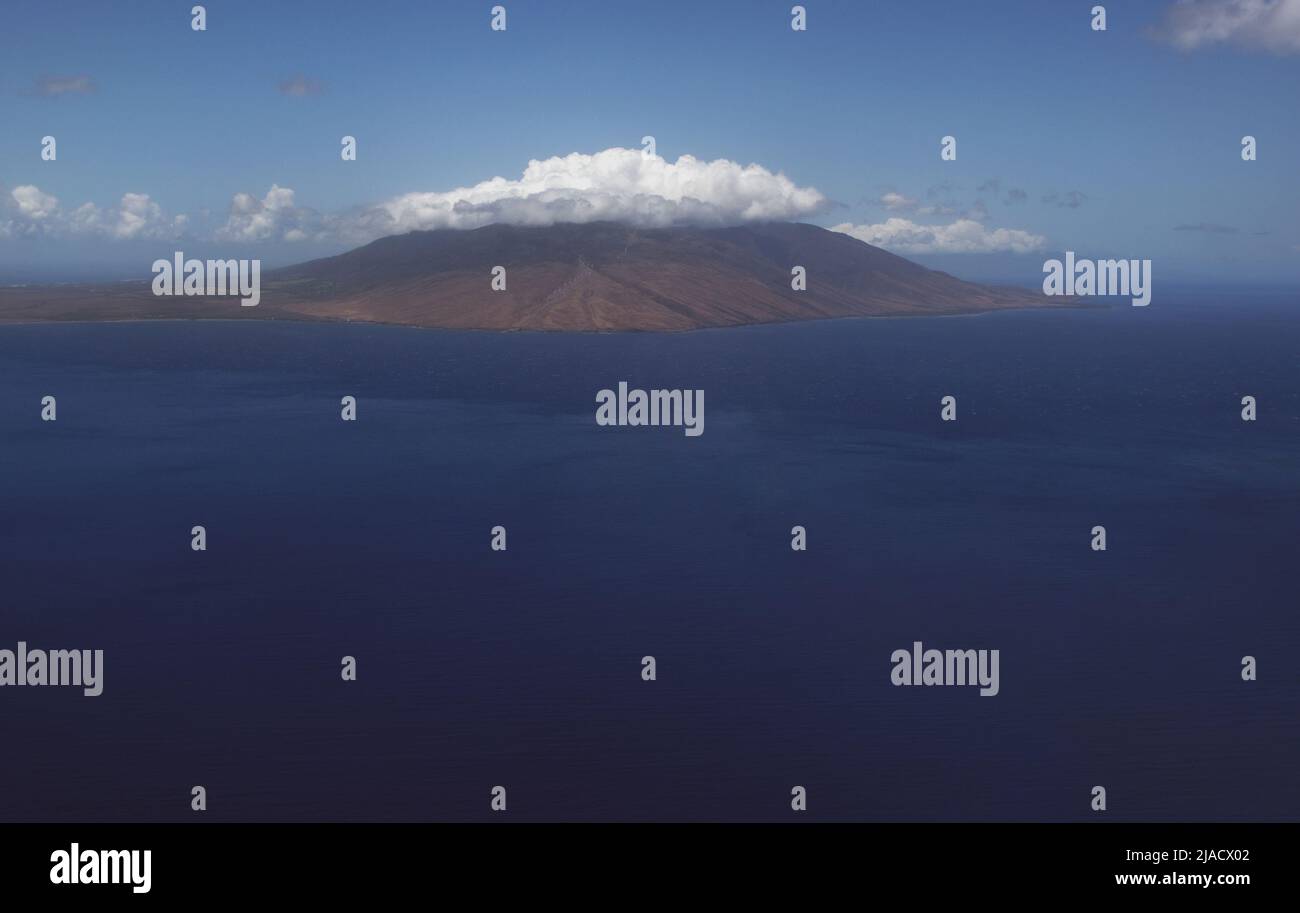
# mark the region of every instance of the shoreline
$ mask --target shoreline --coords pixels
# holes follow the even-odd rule
[[[608,330],[462,327],[434,326],[393,322],[331,319],[307,316],[229,317],[139,317],[63,320],[58,319],[8,320],[0,316],[0,332],[9,327],[118,325],[127,324],[184,323],[268,323],[379,327],[440,332],[466,332],[503,335],[522,333],[541,335],[681,335],[706,331],[721,331],[857,320],[895,320],[971,318],[996,314],[1051,311],[1082,311],[1109,310],[1115,306],[1104,300],[1090,303],[1048,304],[1037,306],[998,308],[941,313],[860,315],[769,321],[727,325],[709,325],[677,330],[653,329],[612,329]]]

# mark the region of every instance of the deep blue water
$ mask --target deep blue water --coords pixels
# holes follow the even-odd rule
[[[790,819],[790,787],[807,786],[810,820],[1211,820],[1300,819],[1300,300],[1236,294],[1157,299],[1151,307],[930,319],[854,320],[668,335],[490,334],[359,326],[223,322],[0,327],[0,647],[104,648],[104,695],[59,688],[0,688],[0,820],[192,820],[190,786],[208,788],[207,820],[488,820],[490,787],[508,786],[510,819]],[[982,699],[973,688],[893,688],[889,655],[917,640],[934,647],[1000,649],[1000,695]],[[596,426],[594,395],[619,383],[705,390],[705,432]],[[359,397],[359,422],[340,422],[339,398]],[[957,396],[959,421],[939,422],[939,398]],[[39,421],[39,399],[58,396],[58,422]],[[359,681],[340,681],[340,657],[357,656]],[[490,551],[489,529],[508,527],[508,552]],[[1244,394],[1259,398],[1258,422],[1238,418]],[[808,527],[809,551],[789,549],[792,525]],[[1089,811],[1092,786],[1108,788],[1108,812]],[[207,526],[209,550],[191,552],[189,529]],[[1093,525],[1108,527],[1108,552],[1089,549]],[[1259,681],[1240,680],[1244,654],[1258,657]],[[640,680],[640,657],[657,657],[658,681]]]

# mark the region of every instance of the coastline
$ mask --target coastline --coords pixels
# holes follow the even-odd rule
[[[183,317],[131,317],[92,319],[9,319],[0,314],[0,328],[57,325],[82,326],[104,324],[189,323],[303,323],[323,325],[386,327],[415,330],[499,334],[526,333],[540,335],[680,335],[706,331],[720,331],[838,321],[869,320],[906,320],[980,317],[994,314],[1064,310],[1107,310],[1114,306],[1105,299],[1094,301],[1077,301],[1036,306],[976,309],[938,313],[919,313],[815,317],[719,325],[704,325],[680,329],[575,329],[456,327],[383,321],[340,319],[278,312],[268,316],[225,317],[205,316]]]

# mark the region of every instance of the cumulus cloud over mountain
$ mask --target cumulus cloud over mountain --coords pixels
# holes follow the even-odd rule
[[[674,162],[636,150],[613,148],[591,155],[578,153],[530,162],[519,179],[493,178],[470,187],[444,192],[406,194],[384,203],[370,214],[382,223],[386,218],[396,231],[424,228],[473,228],[494,222],[528,225],[615,220],[647,227],[663,227],[678,224],[729,224],[753,221],[792,220],[821,211],[829,203],[817,189],[801,187],[757,164],[743,165],[724,159],[705,162],[685,154]]]
[[[326,215],[293,205],[293,190],[276,186],[260,201],[247,194],[236,194],[222,236],[246,239],[282,238],[288,240],[311,238],[362,241],[413,230],[476,228],[495,223],[536,226],[609,220],[645,227],[684,225],[722,225],[803,218],[825,209],[830,202],[814,188],[798,186],[788,178],[756,164],[743,165],[724,159],[704,161],[685,154],[674,162],[638,150],[613,148],[593,154],[574,153],[530,162],[518,178],[495,177],[474,185],[445,191],[411,192],[349,213]]]

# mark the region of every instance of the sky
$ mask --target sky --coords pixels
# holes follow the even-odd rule
[[[1163,0],[1106,2],[1106,31],[1092,29],[1094,0],[806,0],[807,30],[794,31],[789,0],[421,0],[209,1],[205,32],[191,29],[193,0],[116,3],[5,0],[0,16],[0,282],[148,277],[151,262],[180,249],[193,256],[259,257],[270,267],[340,252],[382,235],[411,229],[614,218],[646,224],[725,224],[780,217],[837,229],[964,278],[1035,282],[1045,260],[1071,249],[1081,257],[1151,259],[1156,277],[1192,283],[1300,285],[1300,0]],[[343,136],[356,137],[356,161],[340,157]],[[1257,160],[1241,159],[1245,135],[1257,138]],[[489,27],[497,3],[506,8],[505,31]],[[956,138],[956,159],[940,158],[944,136]],[[46,136],[55,137],[55,160],[41,157]]]

